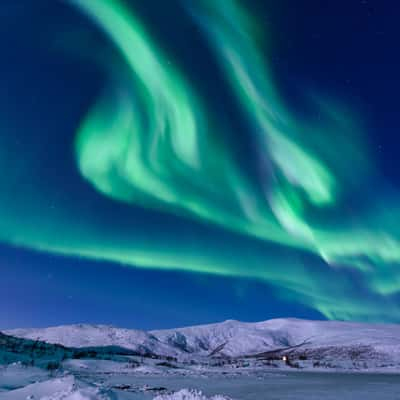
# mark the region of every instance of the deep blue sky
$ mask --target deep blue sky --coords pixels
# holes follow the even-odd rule
[[[108,263],[91,262],[12,249],[2,246],[0,260],[2,267],[2,289],[0,295],[0,312],[3,328],[19,326],[42,326],[82,322],[111,324],[124,327],[149,329],[173,327],[231,319],[254,321],[285,315],[306,316],[312,318],[321,318],[320,314],[300,306],[279,301],[274,294],[274,289],[251,280],[232,279],[186,273],[150,271],[137,269],[126,268]]]
[[[186,272],[149,270],[124,267],[117,264],[43,253],[39,251],[19,248],[2,243],[0,247],[0,328],[53,325],[79,322],[102,323],[135,328],[151,329],[235,319],[252,321],[284,316],[308,318],[325,318],[319,312],[296,301],[283,301],[278,289],[267,283],[245,278],[232,278]],[[16,174],[14,186],[1,185],[1,189],[13,196],[19,186],[31,186],[39,193],[46,187],[61,187],[63,192],[80,193],[88,210],[94,214],[96,210],[91,209],[93,190],[84,185],[74,165],[72,151],[61,151],[70,148],[73,136],[82,117],[105,84],[107,72],[98,68],[97,60],[112,52],[95,26],[64,1],[46,0],[3,0],[0,4],[0,72],[1,82],[0,99],[1,135],[14,151],[7,156],[11,159],[35,159],[34,179],[19,176],[12,162],[5,163],[11,170],[3,170],[1,174]],[[266,47],[281,90],[293,108],[304,111],[301,94],[305,88],[339,98],[357,113],[366,132],[366,142],[385,181],[384,186],[388,191],[397,186],[400,178],[398,152],[400,143],[399,134],[400,53],[398,40],[400,36],[400,4],[395,1],[354,0],[334,2],[315,0],[248,0],[243,2],[257,17],[267,39]],[[178,1],[152,1],[126,1],[158,40],[162,38],[164,48],[193,76],[196,89],[207,98],[212,109],[222,111],[229,121],[241,128],[244,123],[236,112],[238,108],[217,72],[218,66],[199,30],[187,16]],[[55,195],[42,205],[44,210],[56,210],[63,207],[55,189]],[[247,148],[248,142],[238,135],[235,149]],[[14,215],[12,223],[23,226],[24,220]],[[157,226],[160,217],[156,214],[150,218],[151,224]],[[373,186],[377,178],[373,176],[367,184]],[[368,191],[360,194],[368,203]],[[149,213],[138,209],[137,215]],[[114,215],[110,213],[107,217],[112,222]]]

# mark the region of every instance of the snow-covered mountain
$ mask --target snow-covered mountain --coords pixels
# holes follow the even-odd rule
[[[383,354],[400,360],[400,325],[388,324],[373,324],[331,321],[312,321],[288,318],[290,319],[274,319],[262,322],[251,323],[229,320],[221,323],[147,332],[129,329],[123,329],[102,325],[87,325],[83,324],[37,329],[20,329],[5,331],[10,335],[64,345],[68,347],[117,346],[136,351],[176,357],[203,356],[226,356],[231,357],[250,356],[272,351],[288,349],[292,351],[314,353],[319,351],[330,352],[345,349],[347,353],[355,350]]]
[[[356,345],[373,346],[381,350],[390,351],[400,351],[400,325],[388,324],[372,324],[329,321],[314,321],[295,319],[276,319],[255,323],[249,323],[229,320],[221,323],[168,330],[154,331],[150,332],[162,342],[172,344],[176,347],[180,347],[189,352],[213,351],[219,347],[218,351],[230,356],[237,356],[254,354],[272,350],[295,346],[302,344],[309,349],[324,346],[351,346]]]
[[[152,334],[141,330],[117,328],[111,326],[103,325],[76,324],[74,325],[69,325],[35,329],[18,329],[6,331],[7,334],[17,337],[41,341],[54,344],[61,344],[66,347],[76,348],[89,347],[107,347],[111,346],[118,347],[134,351],[143,354],[148,354],[175,355],[178,353],[172,347],[161,342]]]

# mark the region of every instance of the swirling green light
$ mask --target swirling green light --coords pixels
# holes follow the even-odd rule
[[[335,127],[311,128],[291,115],[275,88],[271,71],[264,61],[261,50],[255,44],[251,19],[236,1],[217,2],[205,0],[191,7],[190,11],[204,29],[214,47],[231,85],[253,124],[252,130],[257,133],[260,155],[272,161],[272,169],[264,172],[267,180],[256,187],[240,172],[240,168],[230,154],[228,144],[215,140],[221,128],[210,120],[200,100],[196,98],[188,82],[173,68],[136,19],[125,9],[113,2],[95,0],[91,2],[77,1],[79,5],[95,19],[119,48],[131,70],[130,87],[132,92],[110,102],[102,101],[96,110],[91,112],[82,126],[78,137],[77,154],[82,174],[96,187],[111,197],[135,204],[193,216],[251,236],[314,252],[330,263],[345,263],[365,271],[365,264],[358,259],[367,256],[373,263],[396,262],[400,260],[400,247],[398,241],[389,235],[365,229],[361,226],[326,228],[309,221],[304,210],[319,210],[334,206],[341,191],[346,190],[342,171],[335,172],[330,166],[338,162],[327,157],[325,161],[318,158],[318,153],[307,147],[307,136],[317,137],[333,131]],[[267,270],[262,274],[265,279],[270,279],[271,272]],[[340,126],[352,125],[348,118]],[[316,149],[325,154],[329,153],[320,147]],[[323,310],[322,305],[314,304],[318,309]],[[332,113],[340,114],[340,109]],[[325,306],[324,313],[329,314]]]
[[[125,90],[114,97],[102,99],[92,111],[82,125],[77,140],[77,157],[81,174],[101,191],[115,199],[176,212],[188,212],[193,215],[241,232],[245,232],[259,237],[295,245],[295,241],[283,231],[274,219],[265,201],[244,177],[232,157],[227,146],[218,139],[218,129],[210,120],[200,102],[194,95],[188,83],[178,74],[159,49],[154,45],[137,20],[125,9],[112,2],[95,0],[90,2],[75,1],[96,20],[112,39],[121,51],[130,68],[131,74],[129,82],[124,82]]]
[[[153,43],[140,24],[126,9],[114,2],[96,1],[75,1],[79,6],[87,11],[102,27],[121,51],[131,70],[131,86],[140,99],[132,99],[133,94],[111,101],[103,101],[94,112],[90,113],[78,136],[77,154],[81,173],[100,190],[114,198],[146,206],[172,210],[176,212],[186,211],[195,216],[256,237],[314,251],[330,262],[355,255],[364,254],[383,261],[400,260],[400,247],[394,239],[362,231],[356,234],[351,230],[352,241],[348,241],[346,232],[332,232],[316,227],[305,219],[302,210],[308,206],[321,207],[334,204],[337,199],[336,190],[340,185],[333,172],[314,154],[294,139],[308,136],[307,127],[292,117],[277,93],[270,72],[254,42],[249,17],[235,1],[218,2],[202,1],[204,8],[212,11],[202,13],[192,8],[215,47],[236,94],[256,126],[261,154],[273,162],[273,170],[268,173],[269,187],[266,193],[255,187],[240,173],[240,169],[230,155],[228,146],[213,139],[220,131],[219,127],[207,121],[206,112],[194,95],[189,85]],[[144,109],[145,117],[139,112]]]
[[[321,207],[334,204],[337,200],[337,193],[342,183],[319,157],[307,149],[307,142],[305,138],[311,134],[310,129],[292,116],[275,89],[270,69],[263,60],[261,49],[257,49],[252,32],[252,22],[246,13],[235,0],[229,0],[223,3],[204,0],[205,7],[202,12],[192,9],[198,20],[205,29],[238,98],[254,123],[259,137],[260,153],[267,154],[274,165],[273,175],[280,178],[269,187],[269,203],[276,218],[288,234],[307,242],[328,262],[340,261],[342,257],[359,256],[367,256],[379,261],[391,262],[400,260],[400,243],[392,237],[357,228],[348,228],[332,231],[313,226],[303,215],[302,210],[308,206]],[[336,164],[347,161],[340,160],[341,149],[337,148],[336,157]],[[320,136],[332,130],[328,127],[323,127]],[[353,170],[349,164],[348,175],[352,174]],[[295,143],[298,138],[303,139],[303,143]],[[351,146],[351,135],[347,142]]]

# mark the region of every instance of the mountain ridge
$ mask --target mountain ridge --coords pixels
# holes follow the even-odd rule
[[[306,320],[295,318],[277,318],[258,322],[245,322],[234,320],[228,320],[218,323],[190,326],[179,328],[146,331],[134,329],[118,328],[110,325],[98,324],[81,324],[63,325],[45,328],[33,328],[5,330],[4,333],[18,337],[59,344],[69,347],[110,346],[118,346],[132,350],[176,357],[201,356],[217,356],[236,357],[253,355],[278,350],[283,348],[300,347],[314,351],[319,348],[348,347],[368,346],[379,352],[400,355],[400,325],[392,324],[373,324],[358,322],[311,320]]]

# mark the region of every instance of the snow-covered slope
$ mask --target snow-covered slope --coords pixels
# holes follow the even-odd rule
[[[143,354],[150,353],[173,356],[177,353],[171,346],[163,344],[153,335],[145,331],[130,329],[124,329],[103,325],[76,324],[38,329],[17,329],[7,331],[9,335],[52,343],[62,344],[63,346],[76,348],[89,347],[93,347],[114,346],[136,351]]]
[[[229,320],[221,323],[168,330],[154,331],[150,332],[162,342],[181,348],[188,352],[199,353],[207,352],[224,354],[230,356],[237,356],[248,355],[300,345],[304,348],[316,348],[332,346],[371,346],[380,351],[400,353],[400,325],[355,323],[331,321],[312,321],[288,318],[290,319],[276,319],[255,323],[248,323]]]
[[[189,353],[210,354],[222,353],[230,356],[234,356],[246,354],[252,354],[284,346],[286,345],[286,335],[278,335],[268,329],[257,328],[257,324],[229,320],[224,322],[215,324],[197,326],[168,330],[152,331],[152,334],[162,342]]]
[[[73,355],[73,350],[65,348],[65,347],[58,344],[52,344],[24,338],[20,338],[0,333],[0,364],[9,364],[15,362],[19,362],[30,363],[34,361],[38,364],[46,365],[50,362],[58,362]]]
[[[191,356],[223,355],[232,357],[250,355],[297,346],[300,350],[314,351],[320,349],[345,348],[349,349],[358,348],[367,348],[372,351],[391,355],[400,359],[400,325],[355,323],[330,321],[313,321],[294,319],[275,319],[256,323],[249,323],[230,320],[220,323],[173,329],[152,331],[148,332],[126,329],[122,329],[101,325],[78,325],[64,326],[41,329],[21,329],[6,331],[10,335],[53,343],[57,343],[70,347],[107,346],[118,346],[134,350],[148,351],[156,354],[174,356],[186,355]]]

